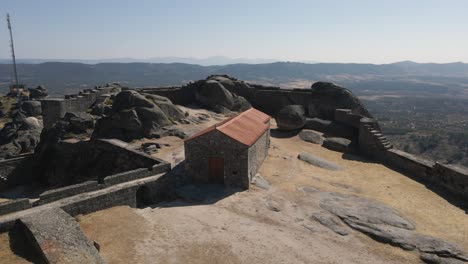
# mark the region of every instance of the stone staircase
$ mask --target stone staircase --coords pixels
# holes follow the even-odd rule
[[[380,147],[381,150],[386,150],[391,149],[394,147],[393,146],[383,134],[379,127],[378,127],[377,123],[367,123],[363,126],[367,129],[369,133],[373,135],[377,142]]]

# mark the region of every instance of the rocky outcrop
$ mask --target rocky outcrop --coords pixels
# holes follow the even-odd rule
[[[29,96],[29,97],[31,100],[36,99],[41,99],[47,97],[48,95],[47,89],[45,88],[46,87],[41,85],[35,88],[28,88]]]
[[[62,121],[67,122],[68,126],[66,127],[66,131],[69,133],[79,134],[86,133],[93,129],[95,124],[95,119],[91,114],[80,112],[82,113],[66,113]]]
[[[309,112],[313,112],[316,116],[332,120],[334,119],[335,109],[352,109],[352,113],[360,114],[367,117],[372,117],[365,107],[356,96],[353,95],[351,91],[347,89],[328,82],[315,82],[311,87],[312,98],[317,98],[317,102],[313,104],[309,107]]]
[[[292,130],[301,129],[305,124],[306,119],[305,114],[305,110],[303,106],[301,105],[288,105],[280,110],[277,115],[275,119],[278,127],[281,130]]]
[[[338,217],[350,227],[367,235],[377,241],[400,247],[406,250],[418,250],[421,254],[421,259],[429,263],[460,263],[468,261],[468,254],[456,246],[443,240],[429,236],[420,234],[415,231],[414,224],[403,217],[394,210],[380,203],[363,198],[355,196],[332,193],[322,193],[320,201],[320,207]],[[435,260],[439,262],[432,262]]]
[[[207,80],[196,88],[195,95],[195,100],[201,105],[216,112],[221,113],[232,111],[245,111],[251,107],[250,103],[244,98],[236,95],[227,90],[221,83],[216,80]]]
[[[23,101],[22,103],[21,101],[20,109],[25,115],[30,116],[35,116],[33,117],[39,116],[42,114],[41,103],[38,101]]]
[[[150,138],[159,137],[167,133],[166,127],[175,124],[175,122],[180,121],[186,117],[186,114],[176,106],[168,99],[157,95],[141,94],[135,91],[128,90],[121,92],[116,96],[112,105],[112,111],[109,115],[102,118],[97,122],[96,127],[93,134],[93,138],[114,138],[126,141],[145,137]]]
[[[12,121],[6,124],[0,131],[0,159],[15,157],[23,153],[27,153],[32,152],[39,142],[40,135],[42,128],[42,122],[38,119],[34,117],[28,117],[22,112],[17,110],[13,115]]]

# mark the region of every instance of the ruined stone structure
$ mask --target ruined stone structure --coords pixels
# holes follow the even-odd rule
[[[211,183],[216,183],[248,189],[250,181],[254,177],[267,154],[270,142],[269,136],[269,127],[270,117],[267,115],[253,108],[245,112],[200,132],[185,141],[186,172],[193,177],[194,182]]]
[[[63,98],[51,98],[39,100],[41,101],[44,128],[49,128],[57,121],[64,117],[67,112],[74,113],[84,112],[90,107],[95,104],[101,95],[106,94],[112,91],[116,87],[100,87],[93,89],[86,89],[79,93],[71,95],[67,95]]]
[[[102,168],[102,172],[80,170],[87,175],[90,180],[57,188],[50,189],[39,195],[38,199],[16,199],[6,202],[0,204],[0,215],[8,214],[29,208],[47,204],[63,199],[74,196],[106,189],[112,186],[147,178],[169,172],[171,169],[170,164],[164,161],[133,150],[127,147],[125,143],[117,140],[97,140],[79,143],[85,145],[84,153],[92,153],[91,148],[102,154],[100,159],[110,167],[109,170]],[[0,162],[0,172],[5,165],[4,172],[9,171],[12,173],[11,167],[13,163],[6,161]],[[136,190],[133,190],[133,199],[130,195],[128,199],[132,200],[132,205],[136,204]],[[77,161],[77,157],[69,156],[70,160]],[[26,162],[34,156],[30,156],[25,159],[21,161]],[[83,165],[83,170],[91,165]],[[70,169],[75,171],[70,174],[77,173],[77,169]],[[159,191],[154,196],[161,195]],[[66,159],[58,163],[65,163]],[[92,205],[96,207],[102,205]],[[7,178],[12,175],[6,175]],[[106,155],[107,159],[103,158]],[[20,167],[20,164],[15,165]]]

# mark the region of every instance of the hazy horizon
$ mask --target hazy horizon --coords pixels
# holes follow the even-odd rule
[[[51,62],[76,63],[88,64],[111,63],[174,63],[193,64],[203,66],[210,66],[236,64],[258,64],[281,63],[293,63],[316,64],[361,64],[382,65],[402,63],[433,64],[448,64],[459,63],[468,64],[467,62],[458,61],[442,62],[421,62],[409,60],[398,61],[394,61],[386,63],[358,62],[346,62],[332,61],[328,62],[314,61],[292,61],[262,58],[233,58],[225,56],[193,57],[181,57],[169,56],[167,57],[133,58],[130,57],[122,58],[92,59],[88,58],[59,58],[55,59],[39,58],[16,58],[18,64],[37,64]],[[0,64],[12,64],[12,58],[0,58]]]
[[[104,60],[121,59],[144,60],[173,57],[186,59],[203,60],[215,57],[225,57],[230,60],[341,63],[361,63],[384,64],[407,61],[422,63],[437,63],[468,62],[468,36],[465,29],[468,19],[464,12],[468,7],[468,1],[459,0],[443,1],[434,0],[396,1],[369,0],[341,1],[310,1],[302,0],[288,1],[242,0],[234,2],[223,2],[211,0],[192,2],[179,0],[169,1],[159,1],[141,0],[130,3],[126,1],[70,1],[47,0],[41,1],[5,0],[1,10],[3,14],[10,13],[12,22],[17,59],[54,60]],[[5,18],[0,19],[0,58],[10,59],[9,37]]]

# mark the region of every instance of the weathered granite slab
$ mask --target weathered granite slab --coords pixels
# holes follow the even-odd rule
[[[47,263],[105,263],[94,246],[92,241],[87,238],[81,230],[75,219],[59,208],[53,208],[41,211],[31,215],[21,218],[20,221],[24,226],[28,239],[39,252]]]

